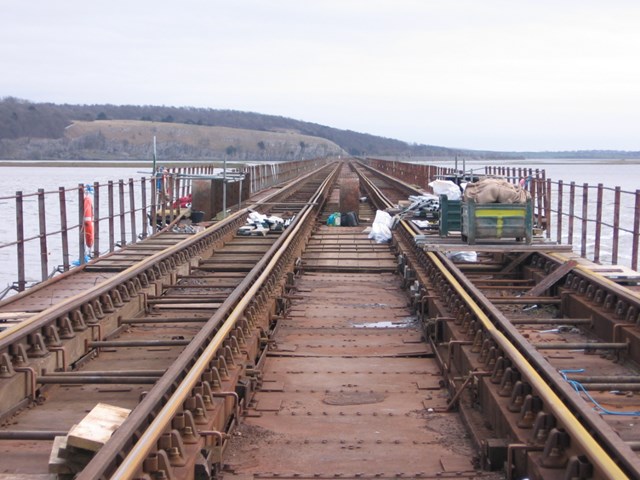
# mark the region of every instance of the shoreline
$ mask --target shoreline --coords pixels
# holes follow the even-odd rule
[[[460,165],[466,162],[477,164],[482,163],[487,165],[494,164],[529,165],[533,163],[539,163],[545,165],[574,165],[580,162],[592,165],[640,165],[640,159],[609,159],[605,158],[599,159],[570,159],[554,158],[544,159],[536,158],[514,159],[474,159],[470,158],[446,159],[435,157],[393,157],[381,156],[377,158],[389,161],[406,161],[410,163],[428,163],[439,164],[452,162]],[[4,160],[0,160],[0,167],[70,167],[74,168],[81,167],[104,168],[120,167],[131,168],[149,167],[153,165],[153,160]],[[216,165],[224,163],[224,160],[162,160],[155,163],[169,168],[179,167],[187,165]],[[246,162],[234,160],[227,160],[229,167],[251,163],[263,163],[261,162]]]
[[[152,161],[134,160],[125,160],[121,161],[115,160],[105,160],[103,161],[95,160],[0,160],[0,167],[67,167],[76,168],[80,167],[103,168],[112,168],[116,167],[133,168],[150,168],[154,165]],[[203,165],[201,166],[214,165],[221,165],[225,162],[223,160],[191,161],[157,161],[155,165],[170,168]],[[227,164],[229,168],[239,165],[243,165],[246,162],[228,161]]]

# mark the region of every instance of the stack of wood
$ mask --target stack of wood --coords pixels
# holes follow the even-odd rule
[[[72,427],[67,436],[55,437],[49,461],[49,473],[57,474],[60,479],[71,478],[85,468],[94,455],[108,440],[116,429],[124,422],[131,410],[106,404],[99,403],[82,419],[80,423]]]

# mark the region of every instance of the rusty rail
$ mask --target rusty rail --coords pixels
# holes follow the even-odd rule
[[[482,295],[450,260],[440,253],[418,251],[411,259],[405,258],[402,263],[401,273],[411,279],[416,278],[414,272],[419,269],[423,272],[420,277],[426,298],[439,296],[444,305],[456,305],[457,317],[464,311],[469,318],[468,323],[475,325],[474,337],[481,331],[481,338],[491,338],[500,350],[502,355],[510,361],[533,388],[549,412],[580,447],[598,474],[598,478],[626,478],[629,474],[638,475],[639,468],[637,460],[629,447],[615,435],[599,415],[577,397],[561,376],[522,336],[503,314]],[[600,303],[609,311],[615,311],[616,318],[635,323],[640,301],[617,285],[600,281],[580,270],[567,278],[568,287],[592,298],[599,292]],[[380,209],[391,205],[373,183],[363,177],[362,181],[369,195]],[[402,221],[399,227],[399,242],[406,241],[406,246],[400,250],[411,250],[415,233],[411,223]],[[427,294],[428,286],[433,288]],[[554,438],[549,437],[548,442],[552,442]]]
[[[170,428],[171,422],[182,409],[185,400],[219,351],[238,321],[247,314],[247,310],[261,298],[271,297],[278,282],[273,275],[282,277],[293,264],[295,258],[294,253],[300,250],[300,243],[305,235],[300,235],[303,230],[309,233],[313,225],[311,213],[317,211],[325,201],[339,168],[334,167],[317,191],[312,199],[301,211],[287,231],[271,248],[242,281],[240,285],[223,303],[187,348],[183,351],[167,373],[148,394],[132,414],[77,478],[83,480],[103,478],[108,472],[110,478],[134,478],[136,473],[141,471],[144,461],[154,450],[161,436]],[[121,463],[116,463],[116,457],[126,451],[132,436],[143,429],[143,434]],[[183,378],[178,387],[172,388],[176,378]],[[170,398],[165,401],[168,389],[172,391]]]
[[[136,243],[164,227],[181,214],[180,198],[188,197],[192,192],[194,178],[213,175],[220,170],[220,165],[211,164],[169,168],[166,175],[115,180],[104,183],[95,182],[91,185],[80,184],[71,188],[62,186],[55,190],[40,189],[34,193],[17,192],[12,196],[1,197],[0,200],[14,203],[16,212],[15,240],[0,243],[0,250],[16,248],[15,271],[9,266],[3,266],[12,270],[14,283],[0,294],[0,299],[11,291],[22,292],[32,284],[36,284],[78,266],[84,265],[91,259],[113,252],[127,244]],[[271,164],[258,164],[244,165],[239,169],[245,174],[249,194],[291,180],[314,170],[327,163],[327,159],[312,160]],[[91,189],[93,201],[93,221],[94,241],[91,247],[86,246],[84,239],[85,234],[83,204],[84,197]],[[238,202],[239,208],[244,200],[241,185],[239,195],[228,193],[230,205]],[[26,258],[38,258],[38,274],[34,271],[36,267],[27,265]],[[57,215],[52,214],[56,200],[58,204]],[[35,208],[30,207],[31,198],[36,198]]]
[[[533,199],[535,225],[543,231],[546,238],[562,244],[574,245],[581,256],[597,263],[627,266],[634,270],[638,270],[640,254],[640,190],[625,191],[618,187],[610,187],[599,184],[595,186],[584,183],[581,187],[572,182],[566,182],[547,178],[545,170],[518,167],[498,166],[485,166],[485,174],[500,176],[513,183],[523,182]],[[460,175],[464,173],[450,168],[366,158],[365,163],[380,171],[430,192],[428,185],[434,179],[449,175]],[[626,210],[629,221],[622,221],[621,216]],[[604,210],[606,205],[612,206],[608,211]],[[605,249],[605,242],[611,249]]]

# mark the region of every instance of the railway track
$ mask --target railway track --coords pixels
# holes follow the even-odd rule
[[[505,466],[507,477],[562,478],[640,478],[636,422],[640,413],[640,402],[635,394],[639,377],[637,348],[639,296],[631,291],[575,265],[558,255],[537,252],[487,253],[476,262],[455,264],[445,254],[408,248],[417,234],[406,221],[397,235],[407,254],[400,260],[407,282],[414,281],[415,303],[432,344],[437,350],[452,393],[485,456],[487,466],[496,463]],[[380,208],[390,203],[382,195],[370,190]]]
[[[640,406],[636,397],[639,301],[636,294],[573,265],[557,254],[515,250],[481,254],[478,262],[457,264],[440,253],[417,247],[410,222],[400,222],[391,245],[378,245],[367,239],[362,227],[323,226],[327,213],[337,210],[335,182],[350,166],[333,164],[267,197],[252,209],[295,219],[288,229],[263,236],[236,236],[250,211],[243,210],[197,234],[167,232],[0,305],[5,330],[0,333],[0,478],[47,478],[51,472],[62,478],[386,478],[404,476],[419,478],[640,478],[635,424]],[[51,449],[100,402],[132,411],[96,454],[71,445]],[[360,219],[372,219],[376,210],[416,192],[411,187],[356,165],[361,187],[373,202],[361,204]]]

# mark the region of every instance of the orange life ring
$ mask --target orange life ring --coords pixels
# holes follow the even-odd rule
[[[84,228],[85,242],[88,248],[92,247],[94,243],[94,236],[93,213],[93,203],[91,195],[85,195],[84,200]]]

